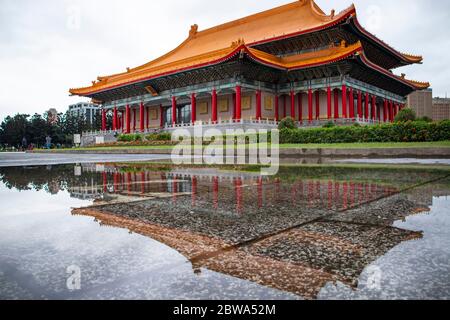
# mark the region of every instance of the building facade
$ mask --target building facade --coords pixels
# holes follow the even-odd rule
[[[153,61],[117,74],[98,77],[91,86],[70,90],[70,94],[91,98],[102,105],[103,130],[121,131],[126,133],[159,130],[170,130],[181,127],[191,128],[198,124],[215,127],[252,125],[275,127],[280,120],[286,117],[293,117],[301,126],[317,126],[330,121],[338,123],[373,123],[393,121],[396,114],[406,103],[406,97],[414,91],[428,88],[429,84],[406,79],[405,75],[395,75],[392,70],[399,67],[422,62],[422,57],[401,53],[374,36],[361,26],[354,5],[341,12],[324,13],[313,0],[299,0],[292,3],[205,30],[199,32],[197,24],[191,27],[188,38],[177,48]],[[113,114],[112,128],[106,128],[107,111]]]
[[[434,121],[449,120],[450,118],[450,99],[448,98],[435,98],[434,100],[433,98],[432,109],[432,118]]]
[[[95,116],[101,113],[101,108],[99,105],[91,103],[85,102],[81,102],[76,104],[70,105],[68,109],[70,114],[73,116],[84,116],[84,117],[88,123],[93,124],[95,120]]]
[[[417,117],[421,118],[423,117],[427,117],[431,119],[433,118],[433,93],[431,89],[422,90],[416,91],[410,94],[407,98],[407,106],[412,109],[416,112]]]

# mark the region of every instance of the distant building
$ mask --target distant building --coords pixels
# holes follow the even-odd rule
[[[52,108],[47,111],[46,112],[48,121],[53,124],[55,124],[58,120],[58,113],[56,109]]]
[[[433,99],[432,112],[432,119],[435,121],[447,120],[450,119],[450,98],[435,98]]]
[[[416,91],[410,94],[407,98],[407,106],[412,109],[416,112],[417,117],[421,118],[422,117],[426,117],[433,118],[433,99],[432,95],[433,93],[431,89]]]
[[[69,106],[69,111],[71,115],[75,116],[79,116],[83,115],[87,121],[92,125],[95,120],[95,115],[100,113],[101,109],[98,105],[86,102],[82,102]]]

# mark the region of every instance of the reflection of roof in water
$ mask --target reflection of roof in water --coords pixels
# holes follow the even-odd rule
[[[334,212],[290,206],[280,210],[267,210],[247,211],[245,206],[241,215],[229,214],[223,211],[215,211],[210,203],[209,210],[203,207],[192,206],[192,196],[181,196],[174,199],[174,197],[146,200],[131,203],[114,204],[82,209],[75,209],[72,213],[94,217],[104,225],[122,228],[147,236],[171,247],[187,258],[196,270],[204,268],[281,290],[291,292],[308,299],[315,298],[325,283],[339,281],[355,287],[361,273],[368,265],[403,241],[421,238],[422,233],[403,230],[386,225],[386,221],[368,213],[372,220],[368,223],[354,223],[350,221],[333,221]],[[402,203],[405,210],[401,215],[406,216],[416,207],[413,203]],[[198,186],[206,191],[195,196],[196,205],[202,202],[202,194],[208,194],[206,186]],[[357,214],[346,212],[351,218]]]

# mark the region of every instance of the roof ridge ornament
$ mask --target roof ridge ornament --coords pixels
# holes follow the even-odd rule
[[[192,24],[189,32],[189,37],[191,38],[195,36],[198,32],[198,28],[199,28],[197,24],[194,24],[193,26]]]
[[[231,45],[232,48],[236,48],[242,45],[245,45],[245,40],[242,38],[238,38],[238,40],[237,41],[233,41]]]

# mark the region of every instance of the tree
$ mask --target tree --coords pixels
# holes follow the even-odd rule
[[[31,136],[28,131],[28,121],[29,115],[23,114],[18,114],[13,117],[7,116],[0,126],[1,129],[0,142],[5,145],[13,146],[18,148],[22,145],[22,140],[25,136],[28,142]]]
[[[284,119],[279,123],[278,129],[279,127],[279,130],[286,129],[296,129],[297,127],[297,126],[293,118],[289,117],[288,117]]]
[[[46,136],[47,136],[47,123],[45,119],[40,115],[36,114],[31,117],[31,118],[29,122],[28,129],[28,133],[30,137],[29,143],[32,143],[37,147],[44,145]]]
[[[416,115],[415,111],[410,108],[405,108],[400,111],[395,118],[395,122],[402,122],[415,121],[416,119]]]

